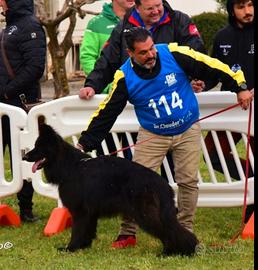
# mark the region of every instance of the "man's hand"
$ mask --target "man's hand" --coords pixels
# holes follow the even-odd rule
[[[83,146],[81,144],[77,143],[78,144],[74,147],[76,148],[82,152],[84,152]]]
[[[199,80],[192,80],[191,83],[192,88],[196,94],[197,93],[202,92],[202,91],[205,87],[205,83],[203,81]]]
[[[79,97],[82,99],[84,99],[88,100],[92,98],[95,94],[95,90],[91,87],[83,87],[85,88],[81,88],[79,93]]]
[[[242,107],[242,109],[246,110],[248,109],[251,102],[252,102],[254,95],[254,93],[253,88],[252,90],[248,91],[250,90],[240,91],[241,92],[237,93],[237,97],[238,101],[239,102],[241,107]]]

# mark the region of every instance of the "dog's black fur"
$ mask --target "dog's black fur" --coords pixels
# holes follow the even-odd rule
[[[66,250],[71,251],[84,248],[89,247],[96,235],[97,222],[98,218],[120,214],[134,219],[143,230],[160,239],[163,244],[163,255],[170,255],[178,254],[183,255],[193,255],[198,241],[195,235],[181,226],[177,220],[176,215],[176,209],[174,205],[174,193],[172,189],[164,179],[156,173],[149,169],[141,165],[123,158],[108,156],[103,156],[95,158],[91,158],[62,139],[49,125],[43,124],[40,129],[40,134],[35,143],[35,148],[27,153],[23,159],[30,162],[35,162],[33,166],[33,171],[44,168],[45,175],[49,183],[58,185],[59,194],[64,206],[68,208],[72,216],[72,236]]]

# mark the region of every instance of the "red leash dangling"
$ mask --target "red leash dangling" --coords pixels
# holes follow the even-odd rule
[[[239,236],[243,230],[245,225],[245,221],[244,223],[246,213],[247,201],[246,203],[247,197],[248,184],[249,166],[249,159],[250,141],[250,135],[251,125],[252,107],[252,103],[251,101],[250,105],[248,121],[247,140],[247,149],[246,153],[245,172],[245,184],[244,195],[244,199],[242,213],[241,227],[239,232],[236,233],[229,242],[232,243],[234,243]]]
[[[248,185],[249,165],[249,159],[250,139],[251,122],[252,110],[252,102],[250,103],[249,112],[248,123],[247,140],[247,144],[246,161],[245,166],[246,164],[245,177],[245,181],[244,198],[242,214],[241,227],[239,231],[232,238],[229,242],[230,244],[234,243],[241,233],[244,227],[244,221],[246,213],[246,207],[247,191]],[[241,104],[237,103],[235,104],[225,108],[206,116],[202,117],[195,121],[195,123],[203,120],[208,118],[226,111],[237,107]],[[156,135],[153,136],[145,140],[143,140],[122,148],[116,151],[111,152],[109,155],[112,155],[117,153],[128,149],[137,145],[153,139],[158,136]],[[214,245],[212,246],[216,246],[218,245]],[[218,246],[222,246],[224,245],[220,245]]]

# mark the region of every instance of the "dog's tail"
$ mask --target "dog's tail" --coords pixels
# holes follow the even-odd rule
[[[196,236],[191,232],[185,228],[178,222],[173,198],[169,198],[171,199],[161,203],[161,221],[163,225],[165,233],[163,243],[164,247],[163,251],[164,255],[185,255],[189,256],[193,255],[196,251],[197,246],[199,242]]]
[[[185,228],[176,220],[176,223],[173,224],[173,227],[168,234],[168,244],[166,248],[164,249],[164,253],[167,255],[174,255],[172,254],[179,255],[183,255],[190,256],[194,255],[197,249],[199,242],[196,236],[191,232]]]

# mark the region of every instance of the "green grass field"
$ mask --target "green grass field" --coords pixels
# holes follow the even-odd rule
[[[0,270],[17,269],[48,269],[59,270],[63,269],[112,270],[144,270],[199,269],[254,269],[254,244],[253,240],[242,240],[240,236],[233,245],[228,243],[240,228],[242,208],[198,208],[195,220],[195,232],[201,242],[201,248],[195,256],[190,258],[177,256],[173,257],[161,258],[156,256],[161,252],[161,243],[140,230],[138,234],[138,243],[135,248],[131,248],[119,250],[115,250],[110,247],[112,242],[117,235],[120,222],[120,217],[109,219],[100,219],[98,226],[98,237],[93,243],[92,248],[72,253],[61,252],[57,251],[57,247],[62,247],[66,245],[70,238],[70,228],[61,233],[55,235],[51,237],[47,237],[43,235],[43,231],[52,210],[56,205],[55,201],[35,194],[34,199],[34,212],[40,217],[40,221],[34,224],[23,224],[19,227],[0,227]],[[18,210],[16,196],[5,199],[2,203],[6,203],[10,206],[17,212]],[[8,249],[4,249],[4,245],[10,242],[13,246]]]
[[[245,270],[254,269],[254,241],[249,239],[244,240],[240,237],[232,244],[228,243],[240,229],[242,212],[242,207],[222,208],[198,208],[196,214],[194,231],[201,243],[201,248],[194,257],[183,257],[177,256],[164,258],[156,256],[161,252],[162,247],[160,242],[140,230],[137,235],[137,247],[119,250],[115,250],[111,248],[111,243],[116,237],[119,229],[120,221],[119,217],[108,219],[101,219],[98,224],[98,235],[91,248],[72,253],[61,252],[57,251],[57,247],[64,247],[70,239],[70,228],[61,233],[55,235],[51,237],[47,237],[43,235],[43,230],[46,225],[51,212],[57,205],[55,201],[51,199],[43,197],[35,193],[34,198],[34,213],[40,217],[40,221],[33,224],[23,224],[19,227],[4,226],[0,227],[0,270],[18,269],[27,270],[41,269],[54,270],[77,270],[81,269],[94,270],[167,270],[180,269],[184,270],[193,269],[199,270],[210,269],[220,270],[237,269]],[[1,204],[8,204],[18,214],[18,203],[15,195],[2,200]],[[6,160],[6,178],[10,178],[10,170],[7,169],[10,166]],[[10,243],[9,248],[5,247]]]

